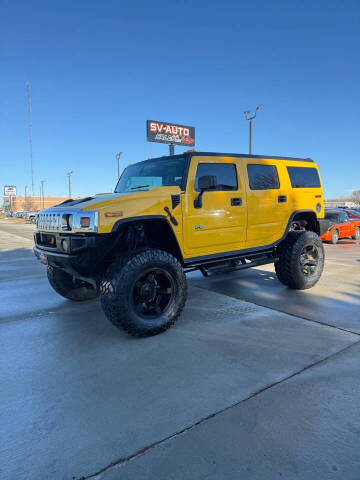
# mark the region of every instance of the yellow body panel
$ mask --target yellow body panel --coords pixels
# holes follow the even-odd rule
[[[318,188],[292,188],[287,170],[287,166],[303,167],[310,168],[317,168],[315,163],[286,160],[268,159],[242,159],[243,172],[246,179],[247,200],[248,212],[247,239],[246,245],[249,249],[272,244],[281,238],[284,234],[288,225],[288,220],[293,212],[301,210],[310,210],[317,214],[318,218],[323,218],[324,214],[324,208],[322,187]],[[280,188],[272,190],[250,190],[246,166],[248,164],[263,164],[276,166],[279,178]],[[283,203],[278,202],[278,196],[287,196],[287,201]],[[317,213],[316,206],[319,202],[321,205],[321,210]]]
[[[183,201],[183,228],[184,258],[220,253],[226,251],[232,251],[241,249],[245,247],[246,233],[246,219],[247,213],[246,204],[243,200],[245,195],[244,183],[241,170],[237,168],[238,178],[238,191],[208,191],[203,194],[203,206],[199,209],[194,208],[194,201],[199,194],[194,187],[196,171],[199,163],[224,163],[237,164],[236,159],[231,157],[199,156],[194,156],[190,164],[186,191]],[[231,206],[231,199],[234,198],[241,198],[243,202],[241,206]]]
[[[110,233],[116,221],[150,216],[161,216],[169,218],[163,207],[168,207],[179,225],[168,222],[174,232],[184,259],[271,245],[280,240],[286,231],[291,214],[296,211],[306,210],[314,212],[321,219],[324,215],[324,205],[322,188],[292,188],[286,166],[317,168],[316,163],[283,159],[202,155],[194,153],[190,161],[187,179],[186,191],[182,192],[178,186],[156,187],[145,191],[123,194],[103,194],[81,204],[81,210],[96,210],[98,214],[98,233]],[[206,191],[203,195],[203,206],[199,209],[194,208],[194,201],[200,192],[195,192],[194,183],[198,163],[230,163],[236,165],[238,180],[238,189],[229,191]],[[263,164],[276,166],[281,188],[272,190],[250,190],[246,164]],[[172,209],[171,195],[180,195],[181,201],[176,208]],[[234,197],[241,200],[242,204],[235,206],[231,204]],[[278,196],[287,196],[286,203],[279,203]],[[317,212],[316,205],[321,204],[321,210]]]
[[[132,219],[137,217],[167,215],[163,207],[168,207],[178,222],[178,226],[171,225],[178,241],[180,247],[182,250],[182,212],[181,203],[173,212],[171,208],[171,195],[181,194],[180,188],[176,186],[170,186],[168,187],[159,187],[153,188],[147,191],[125,194],[108,194],[100,195],[82,205],[82,210],[96,210],[98,213],[98,233],[110,233],[115,223],[120,220]],[[106,214],[121,214],[121,216],[106,216]]]

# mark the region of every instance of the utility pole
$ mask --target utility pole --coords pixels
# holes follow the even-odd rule
[[[41,180],[41,185],[42,201],[42,206],[43,210],[45,208],[44,203],[44,186],[45,180]]]
[[[120,158],[123,153],[124,152],[120,152],[116,154],[117,165],[118,173],[118,180],[120,177]]]
[[[75,172],[71,171],[67,173],[68,179],[68,183],[69,195],[69,199],[71,199],[71,175]]]
[[[27,97],[28,115],[28,122],[29,136],[30,158],[31,180],[31,186],[32,196],[34,196],[34,179],[33,162],[32,141],[32,129],[31,110],[31,106],[30,85],[30,79],[31,78],[27,77],[26,82]]]
[[[253,116],[249,117],[250,111],[251,110],[248,110],[244,111],[245,116],[246,120],[249,120],[249,153],[251,156],[252,152],[252,121],[256,116],[258,111],[262,106],[260,103],[256,108]]]

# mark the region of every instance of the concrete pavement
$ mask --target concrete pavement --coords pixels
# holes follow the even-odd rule
[[[94,477],[103,480],[120,479],[279,478],[358,478],[360,428],[358,410],[359,392],[359,346],[358,323],[352,319],[349,329],[343,318],[351,319],[356,309],[358,269],[353,267],[360,249],[357,244],[342,257],[340,248],[330,250],[335,263],[328,262],[326,276],[335,278],[340,264],[348,264],[346,279],[352,303],[337,296],[340,285],[326,280],[312,299],[320,315],[309,316],[302,291],[289,300],[289,291],[270,279],[271,269],[237,273],[230,274],[221,281],[225,290],[219,293],[221,279],[191,276],[188,303],[180,321],[165,334],[145,339],[133,339],[111,325],[102,314],[98,301],[71,303],[52,291],[45,276],[45,269],[35,259],[31,251],[33,226],[10,226],[0,222],[0,385],[0,423],[2,431],[0,446],[0,479],[76,479]],[[256,304],[237,299],[246,292],[247,296],[255,295]],[[326,299],[335,304],[335,315],[326,304]],[[292,307],[296,317],[278,310],[290,311]],[[325,311],[327,316],[327,326],[321,322]],[[234,283],[242,294],[236,295]],[[285,303],[278,300],[285,294]],[[270,308],[260,306],[269,302]]]

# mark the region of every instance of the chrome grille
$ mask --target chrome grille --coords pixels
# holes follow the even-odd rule
[[[52,231],[60,231],[62,226],[62,213],[40,213],[38,217],[37,223],[37,227],[39,230]]]
[[[55,207],[54,209],[48,209],[40,212],[37,219],[37,231],[54,232],[71,232],[75,233],[90,232],[98,232],[98,211],[84,211],[80,209],[63,210]],[[81,217],[90,217],[90,223],[89,227],[81,227]]]

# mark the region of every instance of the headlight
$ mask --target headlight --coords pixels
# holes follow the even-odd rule
[[[98,224],[98,211],[89,211],[85,210],[85,211],[79,210],[74,217],[72,228],[73,231],[82,232],[97,232]]]
[[[65,231],[69,231],[72,229],[73,219],[73,215],[71,214],[63,214],[62,219],[62,230]]]

